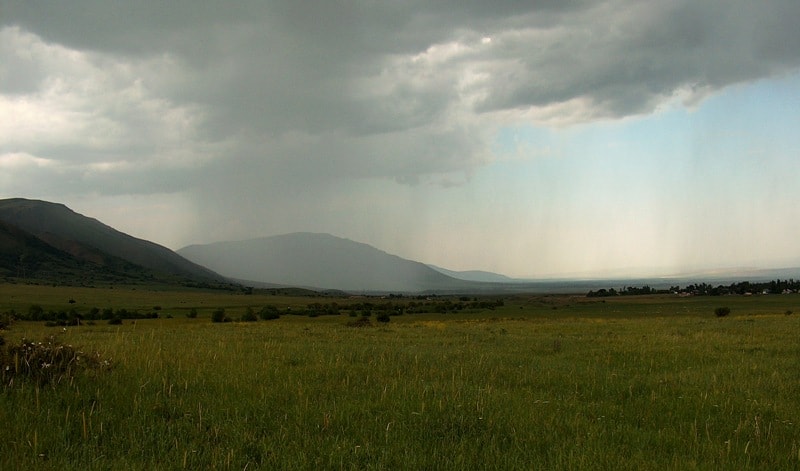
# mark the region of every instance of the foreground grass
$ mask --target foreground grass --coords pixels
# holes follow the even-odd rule
[[[521,298],[510,301],[502,310],[442,316],[399,316],[383,327],[347,328],[348,317],[284,318],[271,322],[214,324],[205,319],[156,319],[123,324],[72,328],[58,334],[61,341],[99,352],[115,364],[110,373],[80,375],[70,382],[42,387],[23,382],[0,390],[1,469],[667,469],[797,469],[800,465],[800,344],[800,318],[783,314],[798,297],[776,297],[737,301],[730,318],[714,319],[708,299],[641,298],[584,304],[579,298]],[[37,324],[17,323],[6,337],[43,337],[55,331]]]

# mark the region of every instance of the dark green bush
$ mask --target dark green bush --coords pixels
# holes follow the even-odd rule
[[[187,318],[197,318],[198,314],[198,312],[196,308],[192,308],[186,315]]]
[[[2,313],[4,314],[0,314],[0,330],[3,330],[8,328],[11,324],[13,320],[13,317],[8,313]]]
[[[258,317],[255,313],[252,308],[248,307],[245,312],[241,317],[240,320],[244,322],[254,322],[258,320]]]
[[[212,312],[211,321],[217,323],[228,322],[231,320],[227,316],[224,308],[218,308]]]
[[[730,314],[731,311],[729,307],[717,307],[714,311],[715,315],[718,317],[724,317]]]
[[[269,305],[262,308],[259,312],[259,317],[263,320],[272,320],[280,318],[280,314],[278,308],[274,306]]]

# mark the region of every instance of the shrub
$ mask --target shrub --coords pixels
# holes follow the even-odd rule
[[[11,315],[7,313],[4,313],[0,315],[0,330],[2,330],[7,329],[10,325],[12,323],[13,319]]]
[[[109,318],[108,323],[110,325],[120,325],[123,323],[121,317],[114,317],[110,319]]]
[[[248,307],[245,312],[240,319],[241,321],[246,322],[254,322],[258,320],[258,318],[252,308]]]
[[[100,313],[100,309],[96,307],[92,307],[88,313],[87,318],[91,320],[94,320],[98,318]]]
[[[724,317],[730,314],[730,310],[731,311],[729,307],[717,307],[714,311],[715,315],[718,317]]]
[[[378,322],[385,323],[391,322],[390,321],[390,317],[388,313],[382,313],[375,317]]]
[[[34,304],[29,307],[28,312],[28,320],[32,320],[35,321],[40,320],[44,313],[44,309],[39,304]]]
[[[197,318],[198,314],[198,312],[196,308],[192,308],[186,315],[187,318]]]
[[[11,385],[15,378],[29,379],[41,384],[58,383],[65,379],[71,378],[79,371],[89,369],[104,369],[110,367],[110,361],[102,359],[98,353],[84,353],[69,345],[62,344],[50,336],[45,342],[35,342],[24,340],[18,345],[11,345],[0,349],[0,375],[3,385]]]
[[[278,308],[274,306],[269,305],[262,308],[259,312],[259,317],[263,320],[272,320],[280,318],[280,314]]]
[[[211,320],[215,323],[229,322],[231,320],[227,316],[224,308],[218,308],[212,312]]]

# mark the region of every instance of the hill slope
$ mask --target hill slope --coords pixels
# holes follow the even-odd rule
[[[371,246],[327,234],[305,233],[294,233],[284,235],[241,241],[188,246],[177,251],[180,255],[230,277],[267,283],[358,292],[416,292],[467,289],[471,283],[455,279],[438,272],[423,264],[388,254]]]
[[[63,253],[68,254],[81,262],[90,262],[95,265],[108,267],[113,270],[130,268],[127,264],[142,267],[159,275],[195,280],[218,281],[224,278],[205,267],[194,264],[163,246],[124,234],[94,219],[78,214],[61,204],[16,198],[0,200],[0,222],[33,236]],[[12,237],[7,234],[9,245],[19,234]]]
[[[492,283],[511,283],[519,281],[502,274],[478,270],[460,271],[456,271],[428,264],[429,267],[450,277],[462,280],[469,281]]]
[[[87,256],[77,257],[59,249],[13,225],[0,221],[0,276],[9,278],[44,281],[71,284],[80,284],[98,282],[131,282],[154,279],[153,273],[147,269],[118,258],[78,244],[72,244]]]

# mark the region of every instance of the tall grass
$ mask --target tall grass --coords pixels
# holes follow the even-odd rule
[[[645,298],[583,304],[577,299],[518,298],[501,310],[438,316],[401,316],[371,328],[353,329],[346,315],[311,319],[286,317],[268,322],[212,324],[208,318],[143,320],[122,325],[68,328],[60,340],[98,352],[113,362],[115,368],[100,375],[79,375],[69,384],[18,383],[0,390],[0,441],[4,444],[0,469],[682,469],[795,469],[800,466],[800,383],[796,380],[800,365],[799,318],[783,314],[798,298],[789,296],[765,309],[732,304],[731,317],[714,318],[712,301]],[[17,323],[6,336],[9,341],[24,336],[32,338],[52,332],[37,324]]]

